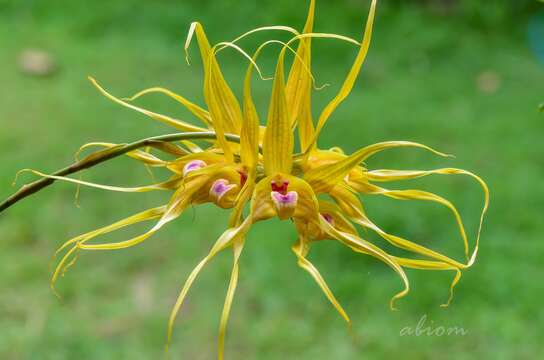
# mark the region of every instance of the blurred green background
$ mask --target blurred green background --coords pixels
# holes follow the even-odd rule
[[[241,275],[227,336],[228,359],[432,359],[535,359],[544,350],[542,344],[544,283],[542,279],[544,179],[541,114],[537,106],[544,101],[544,6],[536,1],[395,1],[381,0],[370,54],[352,95],[331,118],[319,143],[324,148],[339,144],[349,153],[364,145],[386,140],[415,140],[456,155],[456,159],[439,159],[415,149],[392,150],[369,159],[368,168],[428,169],[442,166],[461,167],[478,173],[489,183],[492,197],[477,264],[463,275],[450,308],[439,308],[447,297],[451,274],[408,270],[413,291],[397,304],[400,312],[389,311],[388,300],[402,286],[396,275],[383,264],[329,241],[315,245],[311,256],[354,321],[353,338],[308,274],[298,268],[290,247],[296,236],[291,222],[272,221],[254,226],[241,261]],[[212,42],[229,40],[254,27],[279,23],[302,29],[308,1],[275,0],[125,1],[0,0],[0,199],[16,190],[10,186],[17,169],[30,167],[48,172],[69,164],[80,144],[92,141],[125,142],[173,131],[103,98],[85,78],[93,74],[111,93],[124,97],[151,86],[164,86],[202,104],[201,69],[196,46],[192,47],[192,66],[184,63],[183,44],[191,20],[202,20]],[[226,212],[207,205],[190,211],[141,246],[117,252],[86,253],[59,283],[61,302],[49,290],[51,256],[57,247],[71,237],[167,201],[167,193],[123,194],[83,188],[78,209],[74,204],[75,186],[60,183],[0,214],[0,359],[161,359],[170,309],[186,276],[226,226]],[[230,272],[230,253],[220,255],[198,278],[175,328],[171,358],[215,359],[218,322]],[[462,259],[461,242],[449,212],[438,205],[364,197],[368,212],[385,230],[413,239]],[[315,114],[333,96],[356,54],[353,47],[324,40],[314,44],[314,69],[318,83],[332,84],[315,96]],[[459,207],[473,241],[482,200],[480,189],[466,177],[434,177],[390,187],[427,189],[447,196]],[[316,30],[360,37],[370,1],[349,0],[323,1],[318,1]],[[120,159],[83,173],[86,180],[118,185],[150,184],[149,173],[131,160]],[[469,332],[464,336],[399,336],[403,327],[415,328],[425,315],[425,327],[461,327]],[[219,58],[238,95],[246,60],[227,50]],[[148,108],[187,119],[191,117],[174,102],[156,94],[138,102]],[[49,76],[35,76],[37,70],[24,62],[29,50],[46,52],[52,62],[43,69]],[[256,81],[256,99],[264,116],[270,83]],[[286,39],[282,33],[261,34],[240,43],[249,50],[270,37]],[[275,49],[268,50],[260,61],[266,74],[272,74]],[[146,229],[138,226],[107,238],[119,241]],[[371,234],[363,234],[382,246],[383,242]],[[25,174],[18,184],[34,179]]]

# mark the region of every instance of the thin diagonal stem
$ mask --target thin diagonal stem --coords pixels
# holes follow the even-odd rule
[[[121,144],[113,148],[102,150],[93,153],[83,159],[72,164],[51,174],[55,176],[66,176],[94,166],[122,155],[128,152],[144,147],[153,145],[162,142],[171,142],[183,140],[195,140],[216,139],[216,132],[188,132],[186,133],[176,133],[152,137],[125,144]],[[0,213],[13,205],[19,201],[33,194],[54,183],[55,179],[43,178],[32,183],[23,185],[19,190],[0,204]],[[225,137],[228,141],[239,143],[240,139],[238,135],[226,134]]]

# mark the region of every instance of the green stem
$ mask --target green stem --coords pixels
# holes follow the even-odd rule
[[[171,142],[183,140],[195,140],[216,139],[215,132],[191,132],[187,133],[179,133],[164,135],[143,139],[132,143],[119,145],[113,148],[98,151],[71,165],[55,172],[50,175],[56,176],[65,176],[94,166],[122,155],[128,152],[144,147],[153,145],[162,142]],[[33,194],[54,183],[55,179],[43,178],[32,183],[24,185],[15,193],[0,204],[0,213],[13,205],[19,201]],[[238,135],[225,134],[227,141],[239,143],[240,139]]]

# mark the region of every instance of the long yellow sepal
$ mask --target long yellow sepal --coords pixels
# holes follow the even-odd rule
[[[312,277],[321,289],[329,301],[337,311],[340,315],[347,323],[350,329],[352,325],[351,321],[349,317],[332,292],[322,276],[315,266],[309,261],[306,257],[308,250],[309,245],[305,239],[301,235],[298,242],[294,245],[293,244],[292,250],[296,256],[298,265],[312,276]]]
[[[402,249],[440,261],[449,265],[449,266],[461,269],[466,268],[466,264],[461,263],[433,250],[398,236],[390,234],[384,231],[369,219],[356,208],[354,208],[355,216],[350,219],[363,227],[370,229],[395,246]]]
[[[210,128],[213,128],[213,124],[209,112],[198,105],[190,101],[182,96],[162,87],[154,87],[145,89],[137,93],[131,97],[122,100],[133,101],[145,95],[153,93],[161,93],[175,100],[181,104],[186,108],[194,115],[203,122]]]
[[[201,186],[209,180],[209,176],[201,176],[197,179],[192,180],[190,184],[186,184],[182,186],[175,192],[161,217],[153,227],[145,233],[128,240],[118,242],[110,243],[93,244],[79,243],[76,244],[78,248],[85,250],[119,250],[138,245],[146,240],[160,230],[163,226],[179,217],[191,203],[193,194],[201,188]]]
[[[230,280],[221,316],[218,339],[218,360],[224,360],[224,350],[225,346],[226,330],[234,296],[238,284],[239,268],[239,261],[241,253],[242,252],[245,240],[244,238],[240,238],[233,241],[233,266]]]
[[[301,117],[302,112],[309,111],[310,101],[310,93],[312,88],[311,67],[311,38],[305,38],[300,40],[296,55],[290,70],[286,86],[286,92],[287,104],[290,111],[290,120],[292,126],[296,124],[297,120],[302,120]],[[311,0],[305,25],[302,33],[312,33],[313,29],[315,10],[315,0]]]
[[[167,343],[166,350],[167,350],[172,338],[173,330],[173,326],[176,318],[183,305],[186,296],[196,278],[205,265],[211,260],[220,252],[231,245],[236,239],[245,235],[251,225],[251,219],[249,216],[242,224],[235,228],[230,228],[225,231],[216,242],[206,257],[201,260],[198,265],[194,268],[185,282],[171,312],[168,325],[167,336]]]
[[[456,207],[448,200],[440,196],[430,192],[412,189],[408,190],[390,190],[372,185],[372,190],[368,191],[367,194],[376,195],[384,195],[384,196],[399,200],[419,200],[435,202],[447,207],[454,215],[464,246],[465,254],[468,261],[469,257],[469,249],[468,240],[462,219]],[[477,246],[475,250],[477,253]]]
[[[488,187],[484,180],[478,176],[466,170],[454,168],[440,168],[442,169],[426,170],[379,170],[369,171],[367,174],[369,180],[385,182],[412,179],[436,174],[443,175],[463,175],[470,176],[478,182],[484,193],[484,204],[480,216],[478,229],[475,243],[475,247],[466,266],[471,266],[475,261],[479,247],[479,242],[483,225],[484,218],[489,206],[489,200],[490,196]]]
[[[110,191],[133,193],[147,192],[151,191],[162,190],[170,190],[174,188],[179,184],[181,180],[179,177],[175,177],[167,181],[160,183],[146,186],[134,187],[121,187],[104,185],[75,179],[67,177],[50,175],[31,169],[23,169],[18,172],[17,176],[25,172],[30,172],[38,176],[50,179],[74,183],[80,185],[97,188]]]
[[[287,103],[285,91],[284,66],[284,49],[279,58],[277,63],[268,115],[268,119],[263,146],[263,152],[265,172],[268,176],[278,173],[290,174],[293,160],[292,158],[294,142],[293,134],[289,119],[289,111],[287,107]]]
[[[327,120],[340,104],[348,97],[352,90],[361,68],[366,58],[372,37],[372,32],[376,8],[377,0],[372,0],[368,17],[365,27],[363,39],[361,43],[359,52],[341,88],[335,97],[325,108],[322,112],[318,120],[315,134],[314,143],[319,135]]]
[[[126,218],[115,223],[75,237],[67,241],[56,251],[55,256],[56,256],[70,245],[83,244],[92,239],[134,224],[159,218],[163,215],[166,210],[167,206],[161,206],[144,211]],[[55,284],[59,276],[64,274],[68,267],[74,264],[75,257],[70,263],[67,263],[68,259],[80,248],[78,246],[75,246],[66,253],[58,264],[52,276],[50,283],[51,288],[56,294]]]
[[[228,85],[221,71],[215,55],[216,49],[212,49],[202,26],[199,22],[195,22],[191,24],[185,47],[186,52],[195,33],[200,50],[205,75],[204,82],[204,95],[214,126],[215,131],[218,136],[218,141],[223,149],[228,160],[233,162],[233,155],[229,144],[224,137],[224,133],[240,134],[242,117],[242,113],[238,102],[232,91]]]
[[[320,218],[320,224],[324,231],[332,237],[350,248],[354,251],[370,255],[382,261],[392,268],[400,277],[404,284],[404,289],[392,297],[390,301],[390,307],[392,310],[396,310],[395,301],[405,296],[409,291],[409,281],[404,271],[397,261],[384,251],[378,247],[354,234],[346,233],[336,229],[324,220]]]
[[[165,166],[169,163],[153,155],[146,151],[138,150],[127,152],[126,155],[147,165],[161,167]],[[82,151],[91,147],[101,147],[109,149],[118,147],[120,144],[111,143],[103,142],[92,142],[81,146],[76,155],[76,161],[78,156]]]
[[[145,109],[126,102],[112,95],[99,85],[97,81],[93,77],[88,77],[92,84],[105,96],[111,100],[121,105],[141,113],[155,120],[166,124],[170,126],[183,131],[200,132],[204,132],[208,129],[197,126],[191,124],[181,120],[147,110]]]
[[[425,149],[437,155],[446,157],[451,156],[437,151],[425,145],[418,143],[406,141],[389,141],[370,145],[360,149],[342,160],[315,168],[307,172],[304,177],[312,186],[316,192],[328,192],[348,175],[350,171],[371,156],[383,150],[400,147],[413,147]]]
[[[450,285],[450,294],[448,299],[446,303],[441,304],[441,307],[448,307],[451,303],[453,299],[454,293],[454,289],[457,284],[460,280],[462,273],[457,267],[453,267],[446,263],[437,261],[431,261],[415,259],[411,259],[399,257],[393,257],[400,265],[409,268],[424,270],[447,270],[455,272],[455,276]]]

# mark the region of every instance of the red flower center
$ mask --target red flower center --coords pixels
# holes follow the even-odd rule
[[[239,170],[238,172],[240,175],[240,188],[241,186],[242,188],[247,180],[248,176],[246,172]]]
[[[286,195],[287,193],[289,182],[290,181],[284,180],[272,180],[271,183],[271,187],[272,191],[275,191],[283,195]]]
[[[329,224],[334,225],[334,220],[333,216],[327,213],[323,213],[321,214],[322,216]]]

